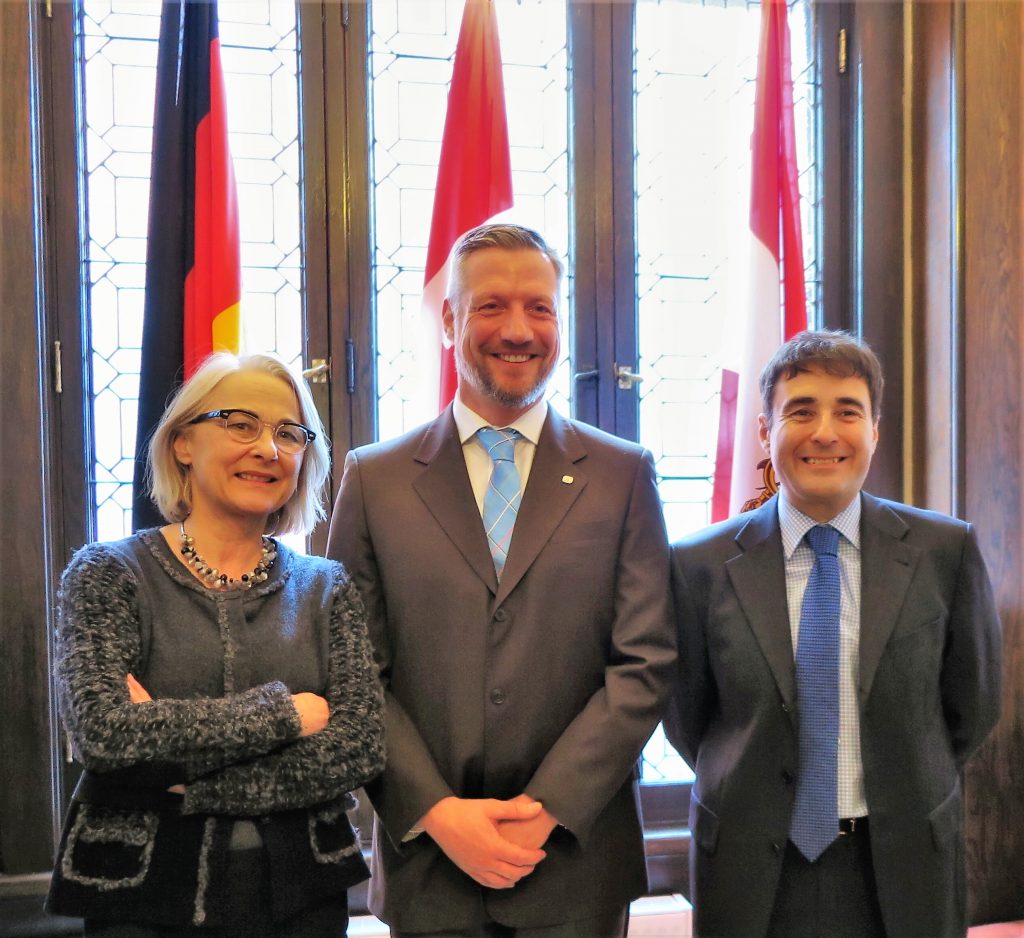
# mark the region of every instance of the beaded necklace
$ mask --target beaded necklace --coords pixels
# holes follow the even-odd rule
[[[187,534],[182,520],[180,527],[181,546],[180,551],[186,562],[201,578],[208,587],[225,590],[238,589],[247,589],[266,580],[277,556],[276,545],[273,539],[265,535],[262,536],[262,556],[252,571],[242,575],[237,579],[233,578],[213,567],[197,553],[192,536]]]

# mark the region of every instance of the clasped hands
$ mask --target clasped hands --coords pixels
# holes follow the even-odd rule
[[[423,817],[418,824],[459,868],[481,885],[497,889],[509,889],[530,873],[547,855],[541,848],[558,822],[542,805],[524,793],[510,800],[445,798],[435,804]]]

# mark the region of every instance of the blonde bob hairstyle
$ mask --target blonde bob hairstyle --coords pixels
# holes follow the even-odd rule
[[[148,449],[149,463],[147,478],[150,493],[161,514],[170,522],[181,522],[191,514],[192,501],[190,472],[175,457],[174,442],[194,418],[209,409],[205,403],[213,390],[227,375],[248,371],[265,373],[281,379],[293,389],[299,405],[300,421],[317,436],[305,449],[295,491],[286,504],[268,519],[266,534],[307,533],[326,516],[322,498],[330,466],[328,439],[305,380],[297,376],[278,358],[269,354],[255,354],[240,356],[219,351],[206,358],[190,379],[185,382],[172,399],[152,436]]]

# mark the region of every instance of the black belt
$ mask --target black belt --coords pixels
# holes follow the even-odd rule
[[[853,834],[857,832],[867,832],[868,816],[864,816],[847,818],[840,818],[838,823],[840,836],[845,835]]]

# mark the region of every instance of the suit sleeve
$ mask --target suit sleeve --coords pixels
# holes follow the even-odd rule
[[[598,816],[629,777],[642,748],[663,715],[676,649],[671,626],[668,547],[663,515],[650,454],[645,452],[636,469],[620,546],[614,597],[615,608],[604,683],[554,744],[527,785],[526,792],[538,800],[583,844]]]
[[[1001,694],[1001,630],[992,590],[973,526],[968,526],[951,611],[941,679],[942,703],[956,761],[961,767],[982,742],[999,718]]]
[[[672,559],[672,581],[678,645],[678,657],[671,697],[664,721],[666,737],[692,769],[696,769],[699,746],[715,702],[716,691],[707,650],[706,614],[700,610],[699,599],[685,565],[686,547],[674,547]]]
[[[386,602],[365,509],[359,457],[354,451],[347,457],[341,485],[331,521],[327,555],[343,563],[356,583],[366,609],[367,624],[385,697],[384,720],[387,757],[384,771],[366,790],[386,831],[396,848],[417,822],[435,803],[454,794],[442,777],[425,743],[409,716],[390,691],[391,651],[388,631]]]

